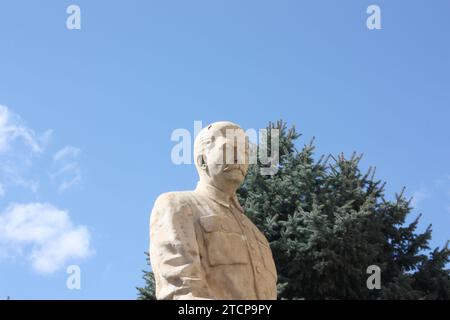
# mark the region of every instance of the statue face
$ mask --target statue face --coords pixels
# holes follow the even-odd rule
[[[238,186],[244,181],[248,168],[248,145],[247,138],[244,131],[241,129],[232,129],[230,130],[226,130],[225,134],[215,135],[213,140],[214,140],[205,158],[209,176],[216,186],[219,187],[232,183],[231,184]]]

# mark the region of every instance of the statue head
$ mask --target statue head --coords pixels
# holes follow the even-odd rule
[[[212,124],[201,130],[196,139],[194,145],[194,154],[195,164],[200,177],[200,181],[211,185],[225,192],[234,192],[243,182],[247,173],[248,167],[248,142],[247,137],[243,129],[239,126],[231,122],[221,121]]]

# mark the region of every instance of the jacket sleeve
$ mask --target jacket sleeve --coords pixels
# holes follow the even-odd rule
[[[201,299],[210,299],[209,292],[200,260],[199,251],[194,224],[194,219],[192,209],[187,203],[180,202],[180,196],[176,194],[165,194],[158,198],[152,211],[150,222],[150,256],[152,268],[155,276],[157,299],[161,300],[166,299],[184,300]]]

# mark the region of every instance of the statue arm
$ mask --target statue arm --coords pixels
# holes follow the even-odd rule
[[[195,230],[193,213],[191,207],[187,204],[180,203],[177,198],[176,194],[165,194],[156,201],[151,217],[151,232],[150,257],[152,266],[156,281],[158,299],[209,299],[208,290],[200,260],[199,250]]]

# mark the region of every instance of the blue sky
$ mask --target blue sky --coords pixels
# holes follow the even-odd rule
[[[201,120],[205,124],[219,120],[231,120],[247,128],[263,128],[268,121],[283,119],[296,126],[303,135],[300,145],[316,137],[318,154],[364,152],[363,166],[376,165],[378,178],[386,181],[389,196],[406,185],[408,196],[416,195],[414,214],[422,213],[421,231],[431,222],[434,230],[432,246],[442,246],[450,236],[450,127],[450,2],[445,0],[427,1],[268,1],[264,0],[152,1],[17,1],[0,2],[0,115],[0,220],[11,225],[22,214],[35,214],[27,229],[10,233],[0,249],[0,299],[10,296],[14,299],[135,299],[135,286],[142,285],[141,270],[146,267],[144,253],[148,248],[148,219],[154,200],[162,192],[194,188],[197,180],[194,165],[174,166],[169,155],[175,143],[169,139],[174,129],[183,128],[193,131],[194,121]],[[66,289],[66,265],[79,264],[82,274],[82,290]],[[372,3],[381,7],[382,30],[368,30],[366,9]],[[66,7],[75,3],[81,7],[81,30],[68,30]]]

